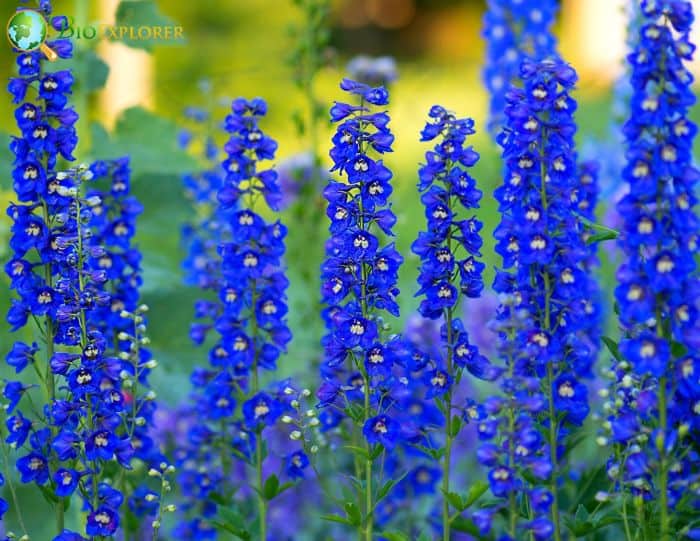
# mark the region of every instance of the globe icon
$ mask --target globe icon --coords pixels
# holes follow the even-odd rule
[[[40,47],[46,38],[47,34],[47,23],[43,16],[38,12],[31,10],[21,10],[16,13],[10,18],[7,29],[8,38],[11,44],[16,48],[22,51],[31,51]]]

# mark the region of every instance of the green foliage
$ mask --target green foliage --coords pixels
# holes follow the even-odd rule
[[[263,497],[268,501],[270,501],[288,489],[294,486],[294,483],[290,482],[285,483],[281,485],[278,478],[274,473],[265,480],[263,488]]]
[[[254,538],[247,528],[246,520],[242,514],[237,511],[234,507],[221,505],[217,509],[217,515],[211,522],[218,530],[227,532],[244,541],[250,541]]]
[[[78,93],[82,92],[91,93],[103,88],[107,81],[109,74],[109,67],[97,54],[94,50],[87,48],[83,48],[77,47],[74,52],[74,56],[69,59],[61,59],[57,61],[52,65],[52,69],[70,69],[81,76],[76,78],[74,85],[74,92]]]
[[[599,510],[590,514],[584,505],[579,505],[573,517],[564,516],[564,521],[571,534],[576,538],[587,536],[607,526],[622,522],[618,513],[605,510]]]
[[[177,139],[178,128],[176,124],[140,107],[133,107],[124,111],[117,120],[113,133],[109,134],[102,125],[95,123],[91,126],[92,133],[93,155],[98,157],[130,155],[132,168],[140,174],[180,174],[197,168],[197,162],[178,146]]]
[[[172,27],[176,26],[174,21],[160,12],[157,4],[152,0],[122,0],[117,8],[116,17],[116,26],[133,27],[135,34],[139,26],[149,26]],[[183,45],[184,39],[134,39],[127,35],[121,38],[121,41],[130,47],[150,51],[157,45]]]
[[[618,362],[622,361],[623,359],[617,343],[611,338],[607,336],[602,336],[602,340],[604,344],[608,350]]]

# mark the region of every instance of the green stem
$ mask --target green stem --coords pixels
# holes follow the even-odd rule
[[[547,370],[546,383],[548,395],[549,447],[550,459],[552,466],[550,489],[552,496],[551,514],[554,531],[553,535],[554,541],[561,541],[561,531],[559,515],[559,503],[557,482],[558,476],[557,435],[557,426],[558,422],[554,405],[554,369],[551,359],[547,363]],[[545,145],[547,137],[547,130],[543,129],[540,144],[540,193],[542,206],[545,217],[548,211],[548,199],[546,187],[547,173],[545,155]],[[544,268],[543,276],[545,297],[543,327],[548,334],[551,329],[551,288],[549,272]]]
[[[453,439],[452,430],[452,390],[448,389],[445,396],[445,413],[446,417],[445,430],[446,437],[445,444],[445,452],[443,458],[443,475],[442,480],[443,502],[443,541],[450,541],[451,535],[451,528],[450,507],[448,496],[450,489],[451,460]],[[447,347],[446,364],[447,372],[452,378],[453,374],[452,331],[453,309],[449,308],[446,317]],[[450,253],[452,253],[451,246]]]
[[[372,459],[370,455],[371,451],[371,447],[365,442],[368,451],[365,466],[365,495],[366,517],[365,537],[366,541],[372,541],[373,537],[373,527],[374,523],[373,514],[372,476]],[[365,410],[365,417],[369,418],[370,405],[369,396],[369,381],[366,377],[365,382],[364,404]]]
[[[670,541],[670,521],[668,505],[668,467],[665,454],[666,445],[665,441],[668,427],[667,412],[667,378],[664,376],[659,379],[659,407],[660,433],[662,440],[662,444],[658,449],[660,456],[660,480],[659,484],[660,496],[660,541]]]
[[[256,443],[256,463],[258,492],[258,508],[260,524],[260,541],[267,541],[267,534],[266,530],[267,522],[267,503],[263,493],[263,469],[262,464],[263,460],[262,435],[262,430],[257,434]]]
[[[256,456],[255,460],[258,503],[259,529],[260,541],[267,541],[267,501],[264,495],[263,464],[263,454],[262,427],[256,431]],[[253,395],[257,394],[260,389],[258,359],[258,351],[256,351],[252,369],[252,391]],[[255,310],[251,310],[250,322],[251,328],[251,336],[254,342],[257,336],[258,326]],[[251,299],[251,305],[256,307],[257,301],[257,296],[256,285],[253,284]],[[252,200],[249,208],[253,208],[254,203]]]

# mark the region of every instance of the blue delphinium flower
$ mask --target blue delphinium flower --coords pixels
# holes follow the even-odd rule
[[[328,332],[323,341],[325,356],[321,369],[324,382],[317,395],[327,409],[352,415],[355,426],[353,438],[356,445],[363,445],[368,449],[363,468],[365,487],[362,494],[367,519],[366,525],[360,528],[367,539],[371,538],[374,521],[372,515],[372,461],[369,456],[370,450],[380,445],[388,450],[399,442],[401,434],[387,409],[391,405],[382,401],[383,382],[388,382],[388,369],[393,363],[393,349],[397,342],[386,341],[383,334],[382,312],[398,315],[399,309],[396,301],[398,270],[402,260],[393,243],[384,243],[382,236],[391,236],[396,219],[390,207],[392,173],[377,156],[391,151],[393,136],[388,127],[389,117],[386,112],[374,112],[374,107],[385,107],[388,102],[388,92],[382,87],[372,87],[346,79],[339,85],[355,99],[355,104],[336,102],[331,109],[331,119],[337,126],[330,155],[333,161],[333,170],[346,177],[346,182],[331,180],[323,192],[328,202],[327,214],[330,220],[330,237],[326,244],[326,259],[322,267],[322,297],[326,308],[324,314]]]
[[[216,273],[218,262],[217,248],[219,243],[227,239],[230,228],[228,218],[232,211],[223,208],[218,204],[217,196],[223,184],[224,172],[221,167],[221,149],[211,133],[212,112],[189,106],[185,111],[185,116],[194,126],[181,134],[181,145],[187,149],[194,148],[203,164],[202,170],[185,174],[182,178],[186,196],[194,208],[194,218],[182,226],[182,244],[188,255],[182,263],[186,284],[205,289],[216,289],[216,284],[211,282]],[[203,341],[208,328],[194,327],[192,333],[196,342]]]
[[[13,180],[18,203],[11,204],[7,212],[13,221],[10,244],[15,254],[5,267],[16,295],[6,319],[15,330],[26,325],[29,319],[37,323],[41,344],[16,343],[6,359],[24,381],[36,372],[35,384],[13,381],[5,383],[3,395],[8,400],[7,441],[18,451],[17,467],[22,482],[38,484],[44,493],[53,496],[58,539],[84,539],[80,535],[63,529],[65,499],[76,493],[82,498],[87,516],[84,533],[113,537],[119,529],[122,494],[104,481],[130,469],[133,456],[148,448],[146,437],[138,437],[145,429],[124,430],[129,417],[133,428],[148,418],[151,405],[139,401],[139,420],[127,416],[124,363],[112,346],[122,328],[116,323],[125,302],[137,303],[138,298],[120,299],[123,262],[118,258],[102,266],[98,262],[107,262],[112,249],[126,254],[133,229],[131,221],[117,221],[98,231],[96,224],[103,202],[98,193],[85,194],[85,184],[94,180],[97,171],[82,165],[63,172],[57,169],[58,160],[72,160],[77,138],[74,126],[78,116],[69,104],[73,80],[70,70],[46,71],[41,52],[18,54],[19,77],[12,79],[8,87],[18,105],[15,116],[20,133],[10,144],[15,157]],[[115,173],[113,188],[115,196],[128,188],[128,177]],[[70,41],[48,43],[60,56],[70,57]],[[58,30],[65,22],[65,18],[55,16],[50,23]],[[50,3],[41,4],[45,15],[50,15]],[[38,89],[36,95],[25,92],[30,84]],[[45,403],[37,402],[39,396],[45,397]],[[128,285],[137,288],[138,280]]]
[[[417,294],[421,299],[419,311],[423,317],[443,320],[439,343],[424,372],[424,382],[427,389],[425,399],[434,399],[445,419],[442,464],[442,493],[449,494],[453,442],[460,430],[459,422],[453,419],[455,409],[453,387],[459,384],[465,369],[477,378],[492,380],[498,377],[499,371],[471,345],[459,313],[460,299],[479,297],[483,288],[482,273],[485,265],[479,261],[482,240],[480,234],[483,225],[476,217],[460,218],[464,210],[477,209],[482,195],[469,171],[479,160],[479,154],[466,144],[467,138],[475,133],[473,119],[460,119],[437,104],[430,109],[429,120],[421,134],[421,141],[436,141],[434,149],[426,153],[426,163],[420,168],[418,185],[427,221],[427,230],[420,232],[411,249],[422,259],[418,279],[420,288]],[[449,501],[445,496],[442,507],[442,531],[444,539],[449,540],[452,519]]]
[[[504,185],[495,192],[503,218],[495,231],[496,251],[503,257],[503,269],[497,272],[494,289],[505,297],[495,325],[503,343],[500,348],[508,370],[501,383],[504,396],[485,403],[490,419],[479,424],[479,436],[488,443],[483,446],[479,458],[490,469],[489,476],[492,491],[504,499],[509,510],[508,534],[515,539],[518,526],[530,530],[538,539],[561,538],[557,488],[561,455],[568,435],[583,422],[589,411],[586,387],[581,380],[591,376],[596,350],[587,321],[595,310],[591,300],[596,288],[585,272],[592,251],[584,243],[585,231],[577,213],[584,193],[576,166],[576,157],[573,137],[576,129],[573,118],[577,103],[569,96],[577,78],[574,70],[562,61],[554,60],[537,63],[525,60],[521,68],[522,88],[512,87],[508,93],[507,124],[499,139],[506,165]],[[531,521],[518,524],[516,507],[519,497],[527,500],[534,514]],[[527,468],[533,476],[522,477]],[[541,498],[544,489],[551,497]]]
[[[691,1],[644,0],[641,5],[642,20],[632,53],[628,57],[633,88],[628,119],[624,126],[627,162],[622,175],[630,190],[617,207],[623,222],[618,245],[625,257],[617,274],[618,284],[615,294],[624,335],[609,375],[614,380],[609,401],[605,405],[608,416],[600,443],[612,443],[614,451],[608,463],[608,473],[624,499],[628,493],[658,502],[658,530],[654,530],[655,539],[670,540],[685,523],[681,516],[686,505],[698,503],[698,418],[700,394],[696,375],[700,365],[694,353],[700,344],[697,306],[698,284],[696,263],[698,219],[694,206],[698,203],[695,193],[700,173],[692,164],[692,147],[697,128],[689,119],[689,110],[695,100],[691,87],[693,78],[687,67],[695,49],[689,40],[693,16]]]
[[[284,413],[293,411],[296,391],[291,387],[280,390],[276,385],[263,389],[264,372],[275,371],[277,361],[292,336],[286,322],[286,291],[288,284],[283,263],[286,229],[279,221],[272,222],[257,212],[263,202],[272,210],[277,210],[281,194],[277,172],[264,164],[274,158],[277,143],[260,130],[259,123],[267,110],[266,102],[258,98],[249,101],[241,98],[234,101],[224,126],[230,137],[224,147],[223,176],[217,195],[218,210],[213,212],[219,224],[225,217],[227,224],[202,238],[207,245],[217,244],[217,251],[208,255],[209,261],[199,286],[216,292],[217,298],[198,301],[195,309],[202,322],[195,325],[201,329],[213,329],[218,335],[209,352],[210,368],[196,368],[191,377],[197,422],[190,429],[187,442],[179,446],[178,460],[182,468],[179,476],[185,497],[184,511],[194,510],[198,519],[186,518],[177,528],[178,535],[200,539],[215,539],[215,531],[202,520],[212,517],[217,508],[209,498],[211,491],[229,496],[238,484],[256,488],[257,496],[258,522],[261,538],[265,540],[268,523],[268,500],[275,496],[264,495],[263,476],[267,459],[272,459],[271,448],[265,443],[272,428]],[[301,457],[289,459],[296,468],[288,476],[298,480],[304,466]],[[191,334],[197,343],[204,339],[204,332],[197,330]]]
[[[556,39],[551,31],[557,9],[557,2],[553,0],[488,0],[488,7],[484,19],[484,26],[482,34],[486,41],[486,58],[482,75],[490,97],[489,119],[488,128],[495,136],[506,123],[505,110],[507,103],[507,94],[511,85],[516,82],[519,76],[521,64],[525,58],[541,60],[556,55]]]
[[[90,226],[93,232],[91,239],[92,249],[89,264],[95,273],[104,273],[107,280],[102,286],[102,290],[109,295],[109,303],[95,308],[90,315],[89,324],[104,335],[115,337],[107,345],[106,353],[120,359],[119,382],[105,387],[112,414],[121,416],[124,422],[114,431],[116,437],[128,439],[134,451],[134,458],[143,462],[147,468],[159,471],[168,466],[168,462],[154,443],[150,433],[154,423],[154,414],[156,410],[155,392],[151,390],[148,378],[156,363],[147,347],[146,324],[147,306],[140,304],[141,268],[141,254],[133,241],[136,230],[136,219],[143,209],[139,201],[130,194],[130,170],[128,157],[111,161],[97,161],[90,166],[96,188],[87,192],[86,197],[93,202]],[[138,488],[129,499],[129,510],[147,511],[146,506],[137,505],[134,499],[146,489],[145,480],[126,473],[124,479]],[[124,521],[125,534],[130,535],[130,521]],[[159,504],[159,495],[149,503],[157,509]],[[138,518],[142,519],[147,515],[141,514]]]

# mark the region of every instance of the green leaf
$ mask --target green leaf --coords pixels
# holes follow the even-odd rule
[[[688,352],[687,347],[681,343],[676,341],[671,341],[671,352],[673,356],[677,358],[681,358],[685,356]]]
[[[89,93],[96,91],[104,87],[106,83],[109,73],[109,67],[93,49],[79,47],[75,49],[74,56],[68,59],[60,59],[51,66],[63,70],[72,70],[76,79],[76,86],[81,89]]]
[[[182,38],[175,38],[174,33],[175,26],[183,29],[170,18],[160,12],[156,2],[152,0],[122,0],[117,8],[116,17],[116,27],[127,27],[128,30],[132,30],[133,38],[128,31],[125,35],[118,38],[129,47],[151,51],[155,45],[182,45],[186,41]],[[139,27],[161,27],[164,32],[167,27],[171,29],[174,35],[166,39],[137,39]]]
[[[387,540],[385,541],[410,541],[408,537],[404,534],[399,532],[384,532],[380,535]]]
[[[381,456],[384,451],[385,450],[383,445],[377,445],[372,448],[370,455],[370,460],[374,461]]]
[[[598,242],[617,239],[620,233],[616,230],[590,220],[581,215],[576,214],[579,220],[585,224],[587,228],[596,232],[587,239],[587,244],[591,244]]]
[[[451,526],[453,530],[458,532],[467,533],[476,537],[479,538],[481,537],[478,529],[475,524],[471,520],[461,516],[458,516],[452,521]]]
[[[450,492],[444,493],[443,494],[446,498],[452,507],[459,511],[463,510],[463,502],[461,497],[458,493],[454,492]]]
[[[244,541],[250,541],[252,538],[251,534],[245,530],[240,530],[228,524],[219,522],[216,520],[212,520],[211,522],[217,529],[226,531],[232,534],[238,538]]]
[[[331,514],[326,515],[321,515],[321,520],[343,524],[352,526],[352,523],[345,517],[339,515]]]
[[[124,111],[117,120],[113,133],[109,134],[101,124],[95,122],[91,126],[92,158],[111,159],[126,155],[130,156],[132,169],[140,175],[157,175],[163,177],[167,175],[178,175],[198,169],[197,161],[179,147],[176,135],[179,131],[176,124],[140,107],[133,107]],[[161,194],[169,190],[164,186],[153,186]],[[178,185],[178,191],[182,188]]]
[[[489,484],[484,481],[475,481],[470,487],[465,497],[463,497],[463,502],[464,506],[462,510],[468,509],[471,506],[489,489]]]
[[[107,81],[109,74],[109,67],[92,49],[86,49],[81,54],[82,58],[77,60],[82,62],[83,67],[82,71],[83,75],[83,79],[78,83],[83,82],[85,86],[84,90],[90,93],[103,88]]]
[[[279,493],[279,489],[280,485],[278,477],[274,474],[271,474],[266,480],[263,487],[263,495],[265,499],[269,501],[275,498]]]
[[[608,350],[618,362],[621,362],[623,359],[617,343],[611,338],[603,335],[602,340]]]
[[[615,232],[600,232],[602,233],[597,233],[590,236],[585,242],[589,245],[610,240],[615,240],[618,238],[618,234]]]
[[[403,480],[407,473],[405,473],[397,478],[392,479],[386,482],[379,490],[375,501],[375,505],[384,499],[390,492],[399,482]]]
[[[450,437],[455,438],[459,433],[462,427],[462,420],[460,416],[456,415],[452,416],[451,424]]]
[[[355,503],[351,502],[347,502],[343,505],[348,518],[350,524],[354,526],[359,526],[362,522],[362,516],[360,511],[358,507]]]
[[[343,447],[349,450],[354,454],[359,456],[365,460],[369,457],[369,455],[368,451],[364,448],[356,446],[347,445]]]

